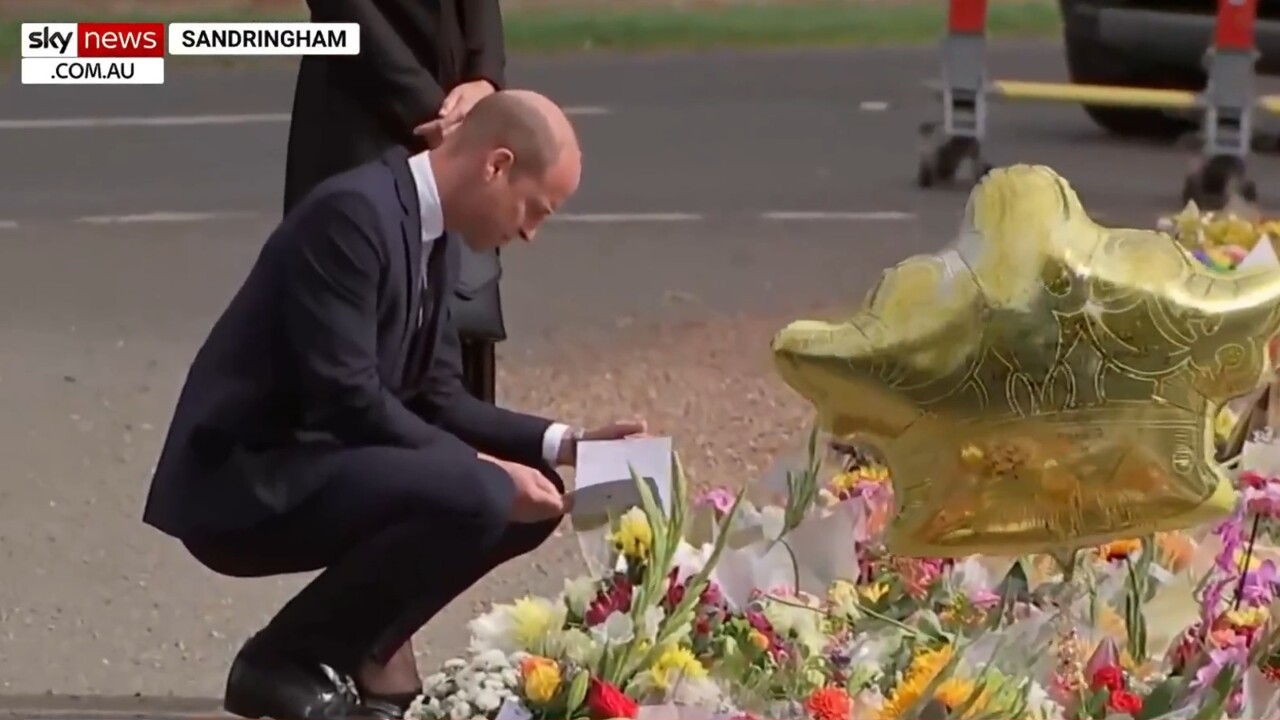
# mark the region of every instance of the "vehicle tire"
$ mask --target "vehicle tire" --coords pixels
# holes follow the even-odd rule
[[[1205,73],[1179,68],[1166,68],[1139,65],[1128,61],[1118,53],[1091,37],[1078,35],[1068,32],[1065,37],[1066,61],[1072,83],[1115,86],[1189,90],[1198,91],[1204,88],[1206,81]],[[1197,129],[1197,122],[1175,116],[1160,110],[1083,105],[1083,109],[1096,124],[1109,132],[1122,137],[1172,140]]]

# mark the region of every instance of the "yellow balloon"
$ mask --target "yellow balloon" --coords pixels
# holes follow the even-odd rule
[[[993,171],[972,191],[958,240],[939,253],[911,258],[886,271],[856,316],[843,323],[798,320],[781,331],[771,344],[777,368],[788,385],[815,405],[824,428],[840,436],[859,436],[877,446],[889,464],[898,505],[888,539],[892,551],[905,555],[948,556],[1049,552],[1199,525],[1227,514],[1237,500],[1231,481],[1213,460],[1215,420],[1224,402],[1258,387],[1270,363],[1266,341],[1280,330],[1280,271],[1266,269],[1223,274],[1204,269],[1168,235],[1152,231],[1103,228],[1090,220],[1069,184],[1048,167],[1022,165]]]

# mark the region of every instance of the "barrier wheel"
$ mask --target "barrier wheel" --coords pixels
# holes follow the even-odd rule
[[[1182,194],[1182,204],[1193,201],[1203,211],[1218,211],[1229,206],[1238,207],[1243,204],[1256,205],[1257,199],[1256,183],[1248,177],[1245,160],[1241,157],[1222,155],[1203,160],[1185,177]]]
[[[961,166],[967,164],[972,174],[972,181],[976,183],[992,167],[981,159],[981,144],[976,138],[966,137],[947,137],[941,133],[933,123],[923,123],[920,128],[920,152],[917,169],[917,184],[923,188],[952,183],[956,178]]]

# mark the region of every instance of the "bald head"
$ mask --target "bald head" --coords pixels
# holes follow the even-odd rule
[[[447,230],[459,233],[474,250],[499,248],[515,239],[532,240],[542,222],[557,211],[577,190],[581,177],[581,153],[576,134],[564,112],[550,99],[531,91],[503,91],[486,96],[474,105],[430,156]]]
[[[456,142],[460,149],[483,151],[495,147],[506,147],[514,155],[513,174],[542,177],[568,153],[578,154],[579,150],[575,131],[566,115],[553,101],[538,93],[525,90],[507,90],[494,93],[480,100],[470,111],[457,131]]]

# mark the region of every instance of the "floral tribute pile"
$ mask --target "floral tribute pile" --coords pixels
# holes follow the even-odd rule
[[[881,542],[895,502],[886,469],[846,445],[812,436],[806,457],[759,506],[721,487],[690,493],[685,475],[675,460],[671,510],[666,512],[638,480],[644,504],[608,521],[606,537],[611,565],[600,573],[566,580],[561,594],[499,603],[470,623],[471,643],[465,657],[451,660],[424,681],[424,694],[408,713],[413,720],[523,719],[834,720],[1204,720],[1280,718],[1280,580],[1271,529],[1280,512],[1280,443],[1265,435],[1246,444],[1239,476],[1242,501],[1235,515],[1211,527],[1134,539],[1049,557],[971,557],[960,560],[896,557]]]
[[[1174,237],[1207,267],[1224,272],[1234,271],[1262,242],[1273,243],[1280,239],[1280,220],[1256,220],[1249,217],[1255,213],[1225,211],[1219,212],[1201,212],[1194,202],[1190,202],[1182,211],[1175,215],[1163,218],[1158,222],[1158,228]]]

